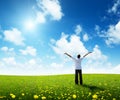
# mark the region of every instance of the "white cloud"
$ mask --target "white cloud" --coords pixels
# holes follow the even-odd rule
[[[0,74],[9,75],[46,75],[63,74],[70,74],[70,73],[74,74],[74,67],[71,62],[72,62],[72,60],[68,62],[67,60],[67,62],[63,62],[59,61],[58,63],[56,62],[51,62],[49,65],[48,63],[42,64],[45,62],[43,61],[39,58],[34,58],[33,60],[33,58],[29,60],[27,60],[24,62],[19,62],[18,63],[17,58],[13,57],[8,57],[6,58],[2,58],[0,61]],[[87,59],[83,61],[82,64],[83,69],[83,73],[118,73],[119,75],[120,71],[120,64],[116,65],[118,66],[113,66],[109,63],[105,57],[105,56],[97,46],[95,46],[93,52],[96,54],[91,54],[84,59]],[[97,54],[99,57],[95,59],[93,59]],[[100,52],[102,53],[98,53],[98,51]]]
[[[119,64],[115,66],[114,66],[110,63],[109,62],[98,64],[95,62],[94,66],[90,66],[92,65],[90,64],[89,63],[84,66],[86,68],[82,68],[84,69],[83,72],[86,73],[94,73],[107,74],[120,74],[120,64]],[[96,66],[97,65],[99,66]],[[101,66],[102,66],[102,67],[101,68]]]
[[[1,50],[5,52],[9,51],[8,50],[8,47],[2,47]]]
[[[82,32],[82,27],[79,25],[77,25],[75,31],[75,32],[77,35],[81,34],[79,33]]]
[[[115,68],[114,67],[111,63],[111,62],[108,61],[108,56],[104,54],[103,53],[100,49],[101,48],[97,45],[95,45],[92,51],[92,53],[85,58],[87,60],[83,60],[82,64],[83,68],[83,72],[86,73],[116,73],[116,69],[119,67],[116,67],[114,71],[111,71]],[[52,46],[51,46],[55,53],[56,53],[60,55],[64,53],[64,52],[68,52],[69,53],[73,56],[79,53],[83,55],[87,52],[88,52],[88,51],[84,45],[83,43],[78,36],[74,34],[75,35],[70,35],[70,36],[63,33],[62,32],[61,38],[57,40],[51,39]],[[53,63],[52,66],[58,66],[60,69],[60,66],[67,66],[66,63],[70,63],[71,61],[64,59],[63,65],[57,64],[59,65]],[[70,65],[68,69],[69,69],[70,73],[74,73],[74,71],[72,69],[72,65]],[[64,67],[63,68],[64,70]]]
[[[98,45],[95,45],[94,49],[93,47],[93,51],[88,57],[89,59],[94,61],[98,61],[102,62],[107,61],[107,56],[103,54]]]
[[[36,63],[37,62],[33,59],[31,59],[31,61],[30,59],[28,63],[31,65],[35,65]]]
[[[112,8],[108,9],[108,13],[115,13],[119,12],[118,9],[120,6],[120,0],[115,0],[117,1],[113,4]]]
[[[11,52],[14,51],[14,48],[9,48],[10,53]]]
[[[10,52],[14,51],[14,48],[9,48],[5,46],[0,49],[5,52]]]
[[[116,44],[120,44],[120,21],[115,25],[110,25],[108,30],[106,31],[106,35],[107,39],[105,41],[107,45]]]
[[[118,21],[118,23],[114,25],[109,25],[109,27],[106,31],[104,30],[100,30],[100,28],[97,24],[95,27],[95,31],[96,31],[98,36],[104,38],[105,42],[108,46],[111,46],[113,44],[120,44],[120,21]]]
[[[56,56],[52,55],[53,56],[47,55],[46,58],[49,59],[53,59],[51,60],[56,59]]]
[[[118,74],[120,74],[120,64],[116,65],[118,66],[113,67],[112,72]]]
[[[33,10],[36,10],[36,22],[39,23],[45,23],[48,17],[51,17],[52,20],[60,20],[62,18],[63,14],[61,6],[59,1],[57,0],[37,0],[37,3],[38,9],[33,8],[35,9]]]
[[[48,75],[59,74],[63,74],[67,73],[67,74],[72,72],[71,68],[66,67],[64,64],[56,63],[57,62],[53,63],[52,63],[49,65],[45,64],[47,65],[42,64],[42,62],[38,59],[34,58],[36,59],[32,59],[28,60],[27,61],[22,63],[23,62],[18,62],[12,57],[8,57],[10,58],[4,58],[4,60],[0,61],[0,67],[1,71],[0,69],[0,74],[7,75]]]
[[[100,26],[96,25],[95,26],[95,30],[98,36],[101,37],[106,38],[105,31],[103,30],[101,30]]]
[[[84,55],[83,54],[87,52],[87,50],[82,42],[81,43],[80,37],[79,37],[76,35],[72,35],[69,37],[70,36],[63,34],[65,35],[62,35],[60,39],[56,41],[54,39],[55,42],[52,46],[53,50],[58,54],[64,54],[62,53],[67,52],[73,55],[76,54],[80,53],[80,54]],[[69,42],[68,40],[69,38]],[[53,42],[53,39],[52,40]]]
[[[60,4],[58,0],[42,0],[42,2],[41,3],[42,8],[44,11],[52,16],[54,20],[60,20],[63,15],[62,11],[61,13],[61,8]],[[41,1],[41,0],[38,0],[40,1]]]
[[[24,63],[21,64],[25,67],[26,66],[27,66],[29,67],[25,69],[27,69],[32,70],[30,69],[39,68],[41,67],[40,60],[36,59],[31,58],[33,59],[28,60]]]
[[[36,22],[41,23],[45,23],[46,22],[45,15],[45,14],[41,12],[37,12],[37,15]]]
[[[59,64],[55,62],[53,62],[53,64],[52,62],[50,66],[52,67],[50,68],[59,69],[64,67],[64,65],[60,63],[61,64]]]
[[[35,56],[37,55],[37,50],[34,48],[30,46],[27,46],[25,50],[20,49],[19,51],[24,55],[28,55]]]
[[[97,33],[98,35],[100,32],[100,26],[96,25],[95,26],[95,30]]]
[[[33,59],[27,60],[24,62],[17,62],[17,58],[13,57],[8,57],[6,58],[2,58],[0,61],[0,67],[1,71],[0,69],[0,74],[7,75],[40,75],[45,74],[45,72],[44,68],[42,68],[41,64],[41,60],[36,58],[37,59]]]
[[[108,57],[104,54],[103,54],[98,45],[94,45],[96,46],[94,47],[92,53],[85,58],[87,59],[83,66],[83,72],[86,73],[111,73],[111,71],[112,67],[111,69],[112,64],[108,61]]]
[[[11,56],[12,55],[13,56],[17,55],[16,54],[14,50],[14,48],[9,48],[6,46],[5,46],[0,49],[0,50],[4,52],[0,52],[1,53],[4,55]]]
[[[89,39],[88,34],[86,32],[83,36],[83,40],[86,41],[90,40]]]
[[[80,34],[83,30],[81,26],[82,25],[76,25],[75,30],[74,30],[76,35],[80,35]],[[88,34],[86,33],[81,35],[83,35],[83,41],[85,41],[85,42],[89,40]]]
[[[11,30],[6,30],[2,33],[4,33],[4,40],[11,42],[17,45],[24,45],[24,41],[23,43],[24,39],[21,33],[18,29],[14,28]]]
[[[9,57],[7,58],[3,58],[2,61],[7,65],[16,65],[17,64],[14,57]]]

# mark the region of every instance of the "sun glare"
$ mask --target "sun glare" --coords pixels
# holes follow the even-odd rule
[[[35,23],[31,20],[29,20],[25,22],[25,28],[28,30],[33,30],[35,27]]]

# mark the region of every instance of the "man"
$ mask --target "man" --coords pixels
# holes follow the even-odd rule
[[[82,85],[83,84],[82,77],[82,70],[81,63],[82,59],[88,55],[89,54],[93,52],[87,52],[89,53],[85,54],[82,58],[80,54],[77,55],[77,59],[73,57],[67,53],[63,53],[65,54],[71,58],[72,58],[75,63],[75,84],[78,84],[78,75],[79,73],[80,84]]]

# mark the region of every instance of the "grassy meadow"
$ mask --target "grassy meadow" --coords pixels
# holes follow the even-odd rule
[[[120,100],[120,74],[83,74],[83,85],[75,85],[74,82],[74,75],[64,75],[38,76],[0,76],[0,100]]]

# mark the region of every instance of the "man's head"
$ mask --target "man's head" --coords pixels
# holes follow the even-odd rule
[[[80,58],[82,56],[79,54],[78,53],[77,58]]]

